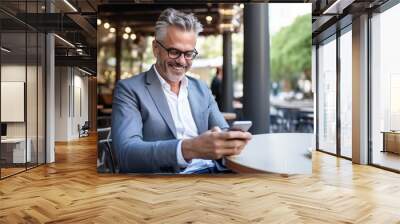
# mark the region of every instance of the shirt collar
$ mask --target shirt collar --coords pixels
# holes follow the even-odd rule
[[[165,89],[171,90],[171,88],[170,84],[166,82],[164,78],[161,76],[157,70],[155,65],[153,65],[153,67],[157,76],[160,81],[161,84],[163,88],[167,88]],[[183,78],[182,78],[180,87],[181,89],[184,88],[186,89],[188,85],[188,79],[185,74]]]

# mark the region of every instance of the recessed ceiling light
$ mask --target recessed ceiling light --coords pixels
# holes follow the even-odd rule
[[[213,19],[212,16],[206,16],[206,20],[209,25],[211,23]]]
[[[10,53],[12,51],[4,47],[1,47],[1,49],[0,47],[1,51],[3,51],[7,53]]]
[[[75,45],[74,45],[70,42],[60,36],[56,34],[54,34],[54,36],[61,40],[61,41],[74,48],[75,48]]]
[[[64,1],[73,11],[78,12],[78,10],[69,2],[67,1],[69,0],[64,0]]]

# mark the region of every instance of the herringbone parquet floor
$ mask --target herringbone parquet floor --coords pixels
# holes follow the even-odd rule
[[[40,167],[0,181],[0,223],[180,223],[351,223],[400,223],[400,175],[368,166],[352,165],[350,161],[336,158],[332,156],[317,152],[313,154],[313,174],[285,177],[277,175],[172,176],[116,175],[102,175],[96,173],[96,144],[94,136],[66,144],[56,144],[56,163]]]

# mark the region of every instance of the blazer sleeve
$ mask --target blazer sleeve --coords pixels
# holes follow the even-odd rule
[[[208,129],[210,129],[216,126],[220,127],[221,129],[225,129],[229,128],[229,126],[223,116],[219,109],[217,104],[210,90],[207,86],[204,87],[206,88],[208,95],[208,106],[209,110],[208,125]]]
[[[179,140],[175,139],[170,140],[150,141],[143,141],[142,129],[143,125],[141,116],[139,99],[135,92],[127,85],[131,83],[125,83],[121,80],[116,86],[114,93],[112,111],[112,129],[113,149],[118,157],[119,167],[120,172],[149,173],[170,171],[171,172],[175,172],[179,169],[177,163],[176,150]]]

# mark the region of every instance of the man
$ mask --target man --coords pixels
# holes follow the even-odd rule
[[[211,85],[211,91],[212,93],[215,97],[215,99],[220,110],[222,107],[222,69],[219,67],[217,67],[216,70],[216,74],[212,80]]]
[[[220,112],[210,91],[204,83],[185,75],[189,70],[197,53],[195,48],[197,35],[202,30],[202,26],[192,14],[187,14],[171,9],[166,9],[161,14],[156,24],[155,31],[155,39],[152,44],[153,53],[156,58],[156,62],[150,70],[128,79],[119,81],[115,89],[113,101],[112,126],[112,133],[113,145],[119,160],[120,172],[159,173],[167,172],[178,173],[212,173],[224,170],[219,163],[215,161],[225,156],[236,155],[240,153],[245,145],[251,138],[251,134],[247,132],[233,131],[220,131],[229,127]]]

